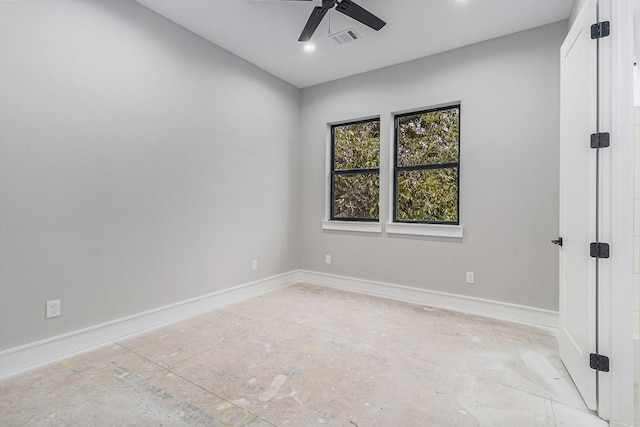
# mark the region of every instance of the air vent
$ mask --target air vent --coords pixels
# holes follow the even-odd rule
[[[360,35],[353,29],[349,29],[330,35],[330,36],[340,45],[354,41],[360,39]]]

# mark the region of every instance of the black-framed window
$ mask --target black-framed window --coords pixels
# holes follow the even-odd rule
[[[372,119],[333,125],[331,127],[331,199],[330,220],[365,221],[379,221],[380,182],[379,178],[380,156],[380,119]]]
[[[397,115],[395,117],[394,208],[393,216],[395,222],[427,223],[438,224],[459,224],[460,135],[460,104]]]

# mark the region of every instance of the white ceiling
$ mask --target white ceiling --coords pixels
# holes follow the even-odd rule
[[[411,60],[568,18],[574,0],[355,0],[359,4],[388,23],[379,33],[334,10],[330,11],[318,28],[311,41],[317,45],[317,51],[310,53],[303,50],[304,44],[297,40],[313,8],[321,5],[321,1],[215,0],[136,0],[142,4],[204,38],[290,83],[301,88]],[[337,44],[329,35],[350,28],[355,29],[362,39],[341,45]]]

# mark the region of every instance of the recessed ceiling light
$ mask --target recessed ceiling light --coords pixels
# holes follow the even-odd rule
[[[307,43],[309,44],[305,44],[304,49],[307,52],[311,52],[315,51],[316,47],[313,43]]]

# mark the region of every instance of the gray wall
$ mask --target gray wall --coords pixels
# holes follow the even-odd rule
[[[300,98],[299,90],[199,38],[132,1],[64,0],[52,2],[0,2],[0,277],[0,350],[9,348],[296,269],[297,265],[296,194]],[[44,302],[56,298],[62,298],[62,317],[48,321],[44,319]],[[259,271],[250,271],[252,259],[259,260]]]
[[[0,351],[300,268],[557,310],[557,250],[547,242],[557,234],[559,48],[568,24],[560,23],[300,91],[129,0],[61,0],[54,2],[0,2],[0,238]],[[326,123],[381,114],[383,123],[383,163],[389,165],[390,112],[461,100],[462,104],[462,149],[461,220],[466,232],[463,240],[322,232],[320,224],[324,216]],[[44,320],[44,301],[61,297],[63,316],[53,320]],[[464,271],[476,271],[476,286],[464,285]],[[383,194],[383,220],[387,221],[388,196]],[[383,190],[388,190],[388,169],[383,172]],[[334,256],[332,265],[323,264],[325,253]],[[253,258],[259,261],[259,271],[250,271]]]
[[[559,48],[567,31],[567,21],[549,25],[422,59],[305,89],[302,93],[301,145],[302,196],[300,268],[304,269],[495,300],[554,310],[558,310],[558,249],[548,242],[558,234],[559,83]],[[382,165],[387,166],[381,173],[381,221],[388,221],[391,112],[431,106],[461,100],[461,198],[460,217],[465,233],[463,240],[322,231],[321,226],[325,211],[326,123],[380,115],[382,128]],[[476,285],[465,284],[465,271],[475,271]],[[324,254],[332,254],[332,265],[324,264]]]
[[[568,21],[569,21],[569,26],[571,26],[575,20],[578,14],[586,2],[586,0],[574,0]]]

